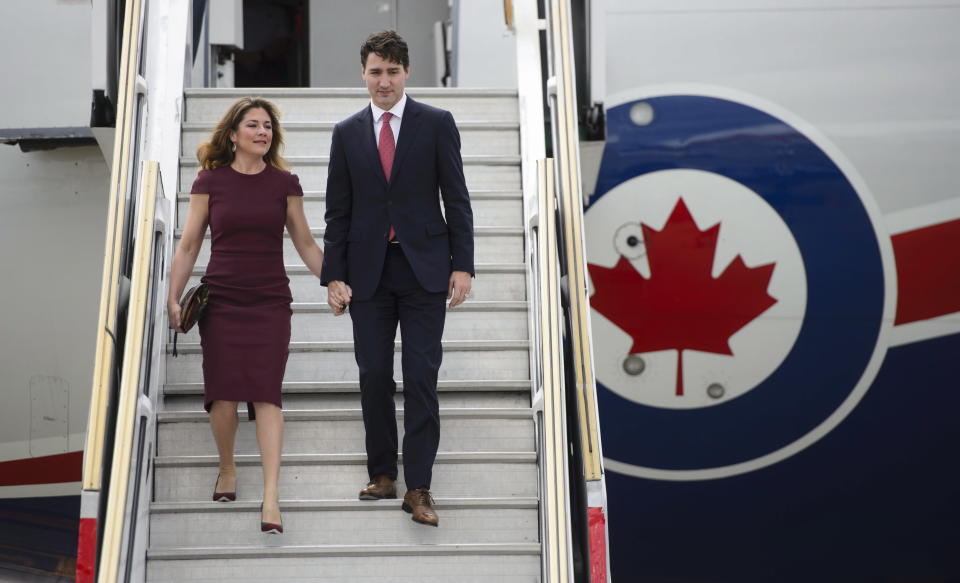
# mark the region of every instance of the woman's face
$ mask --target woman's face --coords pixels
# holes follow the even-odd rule
[[[236,152],[261,157],[265,156],[269,150],[272,143],[273,131],[271,118],[263,108],[251,108],[244,115],[236,131],[230,131],[230,138],[236,145]]]

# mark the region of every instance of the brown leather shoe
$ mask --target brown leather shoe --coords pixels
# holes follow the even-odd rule
[[[419,523],[435,527],[437,527],[439,520],[438,516],[433,508],[433,500],[429,490],[425,487],[407,491],[402,504],[402,509],[406,512],[412,514],[412,520]]]
[[[385,475],[377,475],[368,483],[366,488],[362,489],[359,493],[359,500],[365,500],[392,499],[397,499],[396,489],[394,480]]]

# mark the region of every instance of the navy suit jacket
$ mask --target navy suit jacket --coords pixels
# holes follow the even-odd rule
[[[459,133],[450,112],[417,102],[408,96],[401,122],[390,182],[384,176],[374,135],[372,111],[369,106],[336,125],[333,132],[326,192],[324,255],[321,285],[340,279],[352,287],[354,299],[363,300],[373,296],[379,281],[387,248],[390,225],[394,227],[404,253],[422,287],[431,292],[447,291],[451,270],[474,272],[473,215],[463,173]]]

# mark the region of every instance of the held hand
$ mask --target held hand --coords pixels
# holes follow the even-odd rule
[[[177,303],[170,303],[168,306],[168,311],[169,327],[180,333],[185,333],[179,326],[181,315],[181,306]]]
[[[469,273],[462,271],[453,271],[450,276],[448,290],[448,299],[450,299],[449,308],[453,308],[461,304],[468,298],[472,285],[472,279]]]
[[[352,297],[352,289],[342,281],[337,280],[328,283],[328,304],[332,308],[334,316],[339,316],[345,313],[348,307]]]
[[[348,285],[344,283],[340,294],[342,307],[334,314],[338,316],[342,315],[347,312],[352,301],[352,288]]]

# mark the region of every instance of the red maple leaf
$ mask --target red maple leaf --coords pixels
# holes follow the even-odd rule
[[[683,395],[682,356],[684,350],[694,350],[719,354],[733,355],[728,338],[778,301],[766,292],[776,263],[749,268],[738,254],[720,276],[714,279],[711,275],[720,223],[701,232],[681,198],[662,230],[657,231],[641,223],[650,270],[650,279],[643,278],[623,255],[613,269],[589,263],[588,268],[596,291],[591,298],[591,305],[634,339],[629,354],[672,349],[678,350],[676,395]]]

